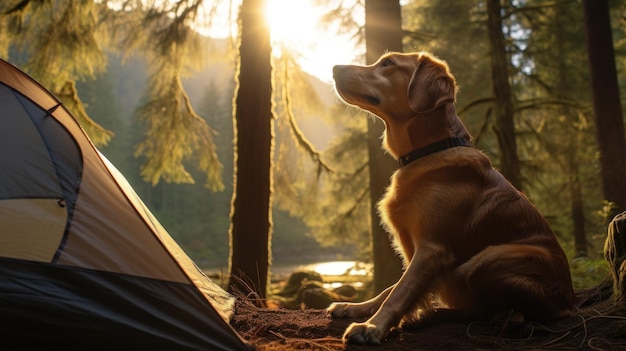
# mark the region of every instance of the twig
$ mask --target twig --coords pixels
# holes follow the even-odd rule
[[[270,330],[269,332],[279,338],[285,343],[291,343],[289,344],[300,343],[310,345],[320,348],[322,350],[332,351],[341,350],[344,348],[342,340],[334,337],[328,337],[312,339],[294,338],[289,338],[279,333]],[[330,346],[325,345],[330,343]]]

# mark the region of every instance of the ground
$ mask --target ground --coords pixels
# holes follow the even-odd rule
[[[343,345],[341,337],[345,329],[352,321],[348,320],[334,320],[327,316],[323,309],[312,309],[290,310],[282,308],[256,308],[253,303],[244,299],[238,299],[234,319],[230,322],[234,329],[258,351],[297,350],[327,351],[332,350],[360,351],[371,350],[381,351],[430,350],[581,350],[626,350],[626,317],[622,303],[611,302],[605,286],[578,293],[579,302],[572,316],[561,320],[547,323],[537,323],[528,321],[518,326],[502,332],[502,327],[486,322],[475,322],[467,324],[446,323],[419,328],[412,326],[391,332],[381,346]]]
[[[611,271],[611,276],[597,286],[576,292],[576,303],[570,315],[559,320],[541,323],[526,321],[515,325],[477,321],[463,324],[443,323],[417,326],[412,324],[389,333],[381,346],[344,345],[341,338],[346,327],[353,321],[332,319],[326,315],[322,306],[327,306],[329,302],[350,296],[355,291],[343,290],[328,291],[320,287],[319,279],[313,276],[293,276],[278,295],[283,297],[279,304],[257,300],[256,305],[284,307],[262,308],[255,307],[254,301],[242,296],[237,299],[235,314],[231,322],[234,329],[258,351],[308,350],[315,351],[345,350],[350,351],[380,350],[399,351],[454,350],[458,351],[475,350],[626,350],[626,211],[615,217],[610,224],[604,250],[604,255]],[[317,308],[305,308],[301,306],[309,306]]]

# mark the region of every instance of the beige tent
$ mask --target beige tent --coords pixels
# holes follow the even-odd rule
[[[97,150],[76,121],[54,96],[31,78],[7,62],[0,60],[0,310],[2,339],[19,341],[23,345],[42,345],[89,349],[114,347],[167,350],[241,350],[250,348],[227,323],[232,316],[233,298],[203,274],[151,214],[121,174]]]

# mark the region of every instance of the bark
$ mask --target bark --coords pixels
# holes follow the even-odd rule
[[[380,219],[377,209],[377,203],[381,199],[393,173],[397,168],[397,164],[390,155],[385,154],[381,147],[381,136],[384,131],[384,123],[377,119],[368,119],[368,142],[371,212],[371,229],[374,270],[373,279],[373,288],[375,293],[380,292],[396,282],[400,277],[402,270],[402,262],[395,252],[391,247],[389,237],[380,224]],[[398,0],[391,1],[387,0],[366,0],[365,5],[366,19],[365,23],[366,45],[366,60],[368,64],[375,62],[382,54],[388,51],[402,51],[401,7]]]
[[[508,65],[508,58],[506,52],[506,45],[504,35],[502,30],[503,24],[501,14],[502,8],[499,0],[487,0],[488,23],[488,28],[491,51],[491,60],[494,100],[494,109],[496,124],[494,128],[496,133],[500,150],[500,171],[518,190],[522,190],[520,166],[517,151],[517,146],[515,133],[514,114],[514,110],[509,80]]]
[[[608,0],[583,0],[583,9],[585,21],[586,38],[590,70],[590,78],[593,100],[596,129],[596,135],[599,147],[603,195],[605,199],[616,204],[613,214],[623,211],[626,205],[626,160],[626,142],[624,136],[624,127],[612,38]]]
[[[240,56],[237,74],[237,86],[234,100],[235,160],[234,192],[232,202],[230,236],[231,243],[229,291],[253,292],[259,298],[255,300],[259,305],[266,296],[270,258],[270,241],[272,228],[271,211],[272,174],[271,167],[271,158],[273,147],[272,84],[271,47],[269,37],[269,30],[263,19],[263,0],[243,0],[240,15],[241,23]]]

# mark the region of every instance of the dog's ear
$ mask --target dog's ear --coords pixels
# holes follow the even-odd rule
[[[419,113],[429,112],[441,106],[446,103],[455,101],[457,87],[455,79],[450,73],[448,67],[445,62],[438,60],[427,55],[422,55],[417,59],[418,63],[412,75],[408,88],[408,98],[409,104],[412,110]]]

